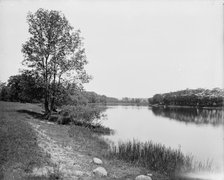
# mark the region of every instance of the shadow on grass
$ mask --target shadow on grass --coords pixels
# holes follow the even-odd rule
[[[17,112],[22,113],[24,113],[29,115],[33,117],[34,118],[42,120],[46,120],[47,119],[45,114],[41,113],[40,113],[33,111],[22,109],[21,110],[17,110]]]
[[[58,122],[56,123],[64,125],[68,125],[75,124],[73,125],[84,127],[91,130],[93,132],[102,135],[110,135],[114,134],[114,131],[111,129],[107,127],[105,127],[100,124],[96,124],[89,122],[81,121],[77,121],[72,119],[70,123],[65,123],[67,124],[60,123],[59,119],[61,119],[63,122],[63,118],[67,118],[59,115],[54,116],[50,116],[50,119],[46,114],[37,112],[30,110],[20,109],[22,110],[17,110],[17,112],[27,114],[31,116],[36,119],[42,120],[46,120],[50,122]]]

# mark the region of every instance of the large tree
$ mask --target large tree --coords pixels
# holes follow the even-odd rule
[[[22,47],[22,51],[24,55],[24,59],[23,63],[37,72],[43,77],[44,85],[45,90],[44,95],[45,102],[44,103],[45,111],[48,115],[54,108],[55,101],[57,94],[57,88],[66,82],[72,83],[80,86],[84,83],[88,82],[89,78],[85,71],[84,67],[87,63],[85,52],[80,34],[80,30],[74,31],[72,26],[70,25],[68,21],[62,13],[58,11],[39,9],[34,13],[28,12],[27,20],[29,27],[30,38],[24,43]]]

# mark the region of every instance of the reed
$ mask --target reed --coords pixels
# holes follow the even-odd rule
[[[210,160],[205,163],[199,162],[195,162],[192,155],[185,155],[181,152],[180,148],[176,150],[174,149],[168,148],[163,145],[154,143],[150,141],[144,143],[134,140],[133,141],[123,142],[119,142],[118,145],[111,145],[108,155],[108,157],[121,159],[127,162],[136,164],[141,166],[161,173],[170,176],[174,176],[179,175],[183,173],[201,170],[211,170],[212,164]]]

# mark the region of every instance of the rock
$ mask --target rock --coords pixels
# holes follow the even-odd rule
[[[33,170],[32,175],[37,176],[46,176],[54,172],[53,167],[46,166],[39,168],[35,167]]]
[[[93,160],[94,163],[99,165],[103,164],[102,160],[98,158],[94,157]]]
[[[101,167],[97,167],[97,168],[93,170],[93,173],[98,176],[107,176],[107,170],[106,172],[105,168]]]
[[[144,175],[140,175],[136,177],[135,180],[152,180],[152,178],[148,176]]]
[[[54,114],[51,114],[48,118],[49,121],[52,122],[56,122],[58,120],[59,116]]]
[[[151,177],[153,175],[150,173],[146,173],[148,174],[146,175]]]
[[[85,173],[81,171],[77,170],[73,173],[76,177],[77,176],[80,177],[85,175]]]

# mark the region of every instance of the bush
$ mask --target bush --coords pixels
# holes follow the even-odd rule
[[[79,105],[75,106],[64,106],[60,112],[60,116],[58,119],[58,123],[61,124],[78,123],[76,122],[83,123],[96,124],[100,123],[97,121],[106,116],[102,113],[105,109],[106,108],[93,106],[87,105],[85,106]]]
[[[103,118],[105,118],[105,114],[103,114],[103,113],[106,108],[107,107],[102,107],[91,105],[82,106],[84,105],[78,105],[76,106],[64,106],[60,112],[58,116],[52,115],[50,116],[49,120],[56,122],[59,124],[65,125],[68,124],[73,124],[77,126],[81,126],[92,130],[94,133],[105,134],[111,134],[115,132],[109,128],[105,127],[100,124],[100,120]]]

